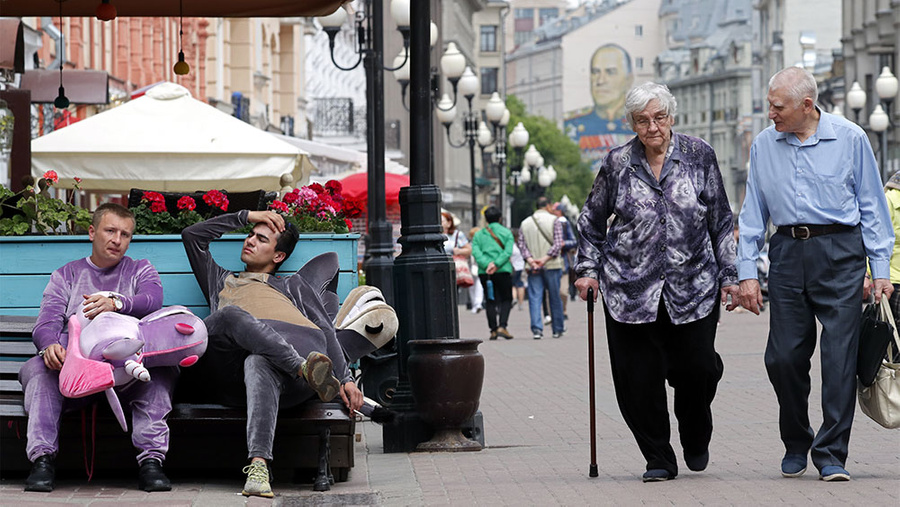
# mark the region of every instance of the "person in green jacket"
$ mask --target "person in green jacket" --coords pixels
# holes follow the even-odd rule
[[[511,231],[500,223],[502,214],[498,208],[490,206],[483,213],[488,225],[476,233],[472,239],[472,254],[479,268],[479,278],[485,293],[484,301],[491,339],[495,341],[499,335],[508,340],[514,338],[507,329],[509,315],[512,304],[512,266],[510,262],[514,241]]]

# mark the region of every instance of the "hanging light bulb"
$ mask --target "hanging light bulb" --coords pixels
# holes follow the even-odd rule
[[[177,75],[187,75],[190,71],[190,66],[186,63],[185,59],[184,52],[180,50],[178,56],[178,62],[174,66],[174,73]]]
[[[183,48],[183,1],[179,0],[179,14],[180,18],[179,33],[179,44],[180,48],[178,55],[178,60],[173,69],[176,75],[187,75],[190,71],[190,66],[186,63]]]
[[[115,6],[110,3],[110,0],[102,0],[95,10],[95,15],[98,20],[105,21],[109,21],[115,19],[117,15],[117,10]]]
[[[70,100],[65,95],[65,90],[63,84],[63,78],[62,78],[64,59],[64,55],[62,54],[57,56],[60,63],[60,79],[59,94],[54,101],[55,108],[64,109],[70,105]],[[60,30],[61,32],[63,27],[62,12],[62,2],[59,2],[59,24]]]

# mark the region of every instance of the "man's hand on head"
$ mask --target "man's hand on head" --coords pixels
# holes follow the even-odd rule
[[[357,387],[354,382],[350,381],[343,384],[340,389],[340,395],[345,404],[351,412],[352,414],[360,409],[363,404],[363,396]]]
[[[262,223],[266,224],[273,230],[279,233],[283,232],[285,229],[285,222],[283,216],[276,212],[270,210],[266,211],[251,211],[248,215],[248,222],[253,224]]]
[[[55,343],[45,348],[42,357],[45,365],[48,369],[59,371],[61,369],[66,357],[66,350],[62,345]]]

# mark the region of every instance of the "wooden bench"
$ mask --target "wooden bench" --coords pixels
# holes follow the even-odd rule
[[[226,472],[239,479],[240,468],[247,464],[246,435],[246,411],[210,402],[208,378],[203,370],[209,367],[202,360],[196,365],[182,370],[169,419],[171,439],[165,467],[176,483],[179,476],[214,471]],[[49,278],[49,272],[34,272],[34,265],[11,276],[8,249],[0,270],[0,346],[0,475],[20,474],[31,468],[25,454],[26,420],[23,392],[17,378],[20,365],[37,353],[30,337],[41,293]],[[307,482],[316,476],[320,468],[330,470],[336,482],[345,481],[354,463],[355,420],[342,403],[314,401],[280,411],[274,446],[273,473],[277,481]],[[133,474],[136,470],[134,449],[129,434],[122,433],[101,393],[98,398],[95,443],[91,443],[91,410],[70,412],[63,417],[60,432],[60,452],[56,460],[58,470],[85,470],[85,458],[95,452],[94,464],[98,473],[120,471]],[[159,241],[140,242],[137,237],[129,251],[130,257],[151,259],[163,279],[165,305],[183,304],[202,317],[209,313],[198,287],[183,267],[173,267],[175,252],[163,252]],[[285,270],[295,270],[312,256],[332,248],[341,250],[340,299],[356,284],[356,234],[346,245],[326,243],[314,246],[300,243]],[[240,240],[233,245],[216,241],[212,246],[217,259],[239,258]],[[48,262],[43,252],[26,250],[18,254],[41,257],[51,271],[65,262]],[[23,292],[38,300],[19,307],[10,307],[8,301],[21,301]],[[352,271],[344,272],[344,257],[349,257],[344,250],[353,254]],[[71,260],[89,253],[89,247],[74,248]],[[20,289],[14,295],[12,279]],[[87,422],[83,431],[83,416]]]

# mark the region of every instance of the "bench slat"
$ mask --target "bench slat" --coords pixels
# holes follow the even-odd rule
[[[5,356],[31,356],[36,355],[37,351],[34,345],[31,341],[12,341],[0,340],[0,355]]]

